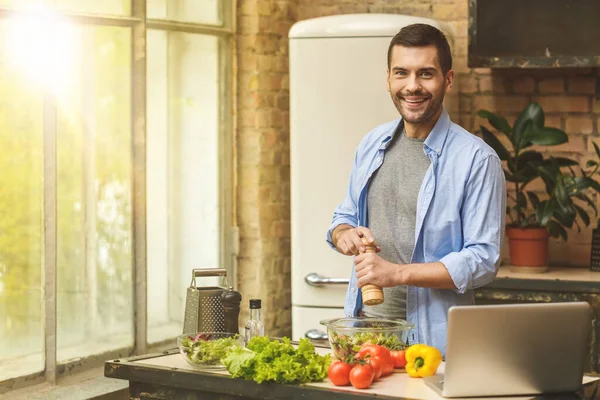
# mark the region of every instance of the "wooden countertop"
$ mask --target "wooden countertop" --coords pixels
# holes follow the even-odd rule
[[[495,280],[484,286],[475,290],[476,296],[482,295],[482,292],[497,290],[503,291],[544,292],[581,293],[592,293],[600,295],[600,272],[590,271],[589,268],[567,267],[550,267],[544,272],[515,272],[516,267],[508,265],[502,265],[499,269]]]
[[[392,375],[385,377],[373,384],[370,388],[362,390],[353,388],[352,386],[336,387],[326,378],[324,382],[299,385],[258,384],[254,382],[231,378],[227,370],[212,371],[198,370],[190,366],[177,351],[171,351],[161,354],[133,357],[129,359],[107,361],[105,365],[105,376],[139,382],[197,390],[206,393],[221,393],[231,395],[259,398],[268,393],[270,398],[276,399],[301,398],[329,398],[343,400],[349,400],[359,398],[376,398],[406,400],[444,400],[424,383],[422,379],[409,377],[405,372],[395,371]],[[494,400],[526,400],[548,398],[543,396],[513,396],[509,397],[495,397]],[[330,354],[330,348],[315,348],[319,354]],[[583,380],[584,384],[598,380],[594,377],[584,376]],[[439,374],[443,374],[445,365],[443,362],[438,369]],[[490,400],[473,398],[469,400]]]
[[[515,272],[513,271],[519,267],[514,267],[507,265],[502,265],[499,270],[496,279],[512,279],[535,280],[555,280],[566,281],[589,282],[600,282],[600,272],[590,271],[589,268],[577,267],[549,267],[547,271],[539,273]]]

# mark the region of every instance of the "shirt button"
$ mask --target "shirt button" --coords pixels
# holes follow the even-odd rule
[[[377,157],[376,161],[379,162],[381,162],[381,157]]]
[[[356,292],[356,287],[352,287],[351,290],[352,292]]]

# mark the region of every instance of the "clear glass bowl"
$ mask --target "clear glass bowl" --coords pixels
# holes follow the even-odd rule
[[[195,334],[184,334],[177,337],[177,343],[180,353],[187,363],[193,367],[199,369],[224,369],[225,367],[220,360],[225,357],[229,351],[237,347],[243,347],[243,341],[241,336],[232,333],[220,332],[199,332]]]
[[[391,350],[398,350],[406,347],[409,331],[416,326],[404,320],[395,320],[379,318],[334,318],[320,321],[321,324],[327,327],[329,344],[335,357],[339,359],[344,359],[349,355],[358,352],[363,344],[368,342],[382,345]]]

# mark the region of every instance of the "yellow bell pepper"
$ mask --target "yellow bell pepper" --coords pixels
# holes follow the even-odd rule
[[[409,376],[414,377],[423,377],[433,375],[435,374],[442,360],[442,354],[437,348],[421,344],[416,344],[411,346],[406,350],[405,355],[407,364],[405,368]]]

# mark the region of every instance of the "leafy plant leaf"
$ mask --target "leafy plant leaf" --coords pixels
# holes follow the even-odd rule
[[[545,120],[543,109],[541,107],[538,103],[532,102],[527,105],[521,112],[517,118],[513,127],[513,132],[518,132],[519,136],[524,132],[525,122],[528,121],[532,121],[535,125],[540,126],[544,126]]]
[[[503,117],[486,110],[480,110],[478,113],[479,116],[487,119],[492,126],[496,129],[506,134],[510,140],[510,135],[512,130],[507,120]]]
[[[484,126],[480,126],[483,139],[487,144],[495,150],[501,160],[509,160],[511,157],[509,152],[506,148],[495,135],[486,128]]]
[[[574,166],[579,165],[579,162],[565,157],[551,157],[553,158],[547,162],[555,162],[559,167]]]
[[[505,174],[505,177],[507,181],[512,182],[516,182],[517,180],[517,178],[508,171],[506,170],[504,170]]]
[[[535,169],[538,165],[543,165],[544,161],[544,157],[540,152],[531,150],[522,153],[516,158],[512,164],[513,169],[512,172],[527,175],[534,174],[537,176]]]
[[[598,212],[597,208],[595,204],[588,196],[581,192],[574,195],[577,198],[587,203],[595,212],[595,214],[598,214]]]
[[[527,198],[526,198],[524,193],[522,192],[518,192],[517,195],[517,199],[516,206],[522,208],[526,208],[527,206]]]
[[[584,191],[591,188],[598,193],[600,190],[600,184],[596,181],[590,177],[576,176],[577,177],[572,177],[572,179],[567,187],[569,195],[574,195]]]
[[[552,146],[557,145],[568,142],[568,137],[566,133],[559,129],[547,127],[536,127],[535,125],[531,125],[529,129],[527,129],[522,137],[522,141],[533,144],[543,146]]]
[[[526,163],[534,163],[536,164],[541,163],[545,160],[544,159],[543,155],[539,152],[534,150],[530,150],[522,153],[517,157],[516,156],[517,164],[520,168],[524,168]]]
[[[553,193],[556,182],[556,174],[554,168],[550,164],[546,166],[541,166],[537,168],[539,175],[542,179],[546,185],[546,189],[547,193]]]
[[[556,220],[563,226],[570,228],[573,226],[574,221],[576,217],[576,213],[575,209],[571,204],[566,206],[558,206],[554,211],[553,215]]]
[[[559,204],[563,208],[567,206],[568,200],[568,193],[562,181],[563,180],[557,179],[555,187],[554,194]]]
[[[538,205],[540,202],[539,198],[536,193],[532,192],[533,191],[528,191],[527,194],[528,197],[530,202],[535,209],[537,209]]]
[[[599,159],[600,157],[600,149],[596,143],[594,142],[592,142],[593,145],[597,156],[598,156]]]
[[[567,233],[565,229],[559,224],[555,221],[551,220],[547,222],[546,227],[549,233],[552,237],[560,237],[564,240],[566,241],[567,239]]]
[[[513,135],[514,145],[515,149],[519,152],[524,148],[528,147],[532,143],[528,143],[526,137],[526,132],[531,129],[532,123],[533,121],[529,120],[524,122],[524,125],[521,132],[517,132],[516,130],[513,130]]]
[[[545,226],[552,217],[555,207],[556,202],[552,202],[545,200],[539,203],[537,207],[536,213],[536,217],[539,225]]]
[[[522,228],[527,228],[529,226],[529,222],[525,215],[526,214],[522,214],[522,218],[523,218],[519,226]]]
[[[575,210],[576,208],[577,213],[583,222],[584,222],[585,226],[589,226],[590,222],[590,218],[588,214],[581,206],[574,204]]]
[[[540,127],[544,126],[544,113],[540,105],[536,103],[532,102],[520,113],[515,122],[512,132],[514,143],[521,143],[521,138],[524,134],[526,130],[528,125],[535,125]]]

